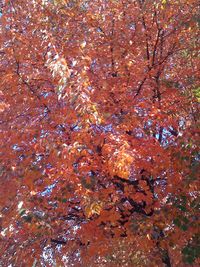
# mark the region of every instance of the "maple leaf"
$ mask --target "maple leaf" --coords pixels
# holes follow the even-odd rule
[[[85,209],[85,214],[87,218],[91,218],[94,214],[99,215],[101,213],[102,207],[102,203],[100,202],[92,202],[92,203],[86,206]]]
[[[0,265],[5,266],[137,266],[172,266],[199,265],[198,252],[199,131],[199,7],[196,0],[162,1],[156,0],[114,1],[56,0],[52,1],[24,0],[0,1],[0,112],[1,116],[0,219]]]

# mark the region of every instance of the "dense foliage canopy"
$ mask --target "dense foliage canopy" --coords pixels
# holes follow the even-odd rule
[[[0,199],[0,266],[21,267],[28,266],[104,266],[153,267],[198,265],[200,251],[198,221],[199,197],[198,192],[199,184],[198,177],[199,165],[198,142],[199,138],[198,121],[198,106],[200,99],[200,75],[199,34],[200,18],[198,0],[28,0],[2,0],[0,4],[2,9],[0,17],[0,94],[1,136]]]

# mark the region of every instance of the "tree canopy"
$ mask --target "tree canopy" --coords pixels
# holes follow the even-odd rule
[[[200,74],[199,35],[200,17],[198,1],[193,0],[44,0],[1,0],[0,32],[0,95],[1,135],[0,198],[0,265],[13,267],[28,266],[85,266],[171,267],[197,266],[200,262],[199,217],[199,143],[198,112],[200,97]]]

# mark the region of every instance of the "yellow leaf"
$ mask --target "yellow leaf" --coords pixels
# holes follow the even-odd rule
[[[85,207],[85,214],[87,218],[89,218],[93,216],[95,214],[99,215],[102,209],[102,202],[94,202],[90,204]]]

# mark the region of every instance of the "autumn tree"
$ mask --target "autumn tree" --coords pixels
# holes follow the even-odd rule
[[[198,148],[199,132],[198,128],[199,80],[199,29],[200,21],[198,1],[194,0],[59,0],[5,0],[0,2],[2,9],[0,35],[0,83],[1,141],[0,216],[0,266],[92,266],[147,266],[149,267],[199,265],[199,239],[198,218],[199,200],[198,189],[199,153]]]

